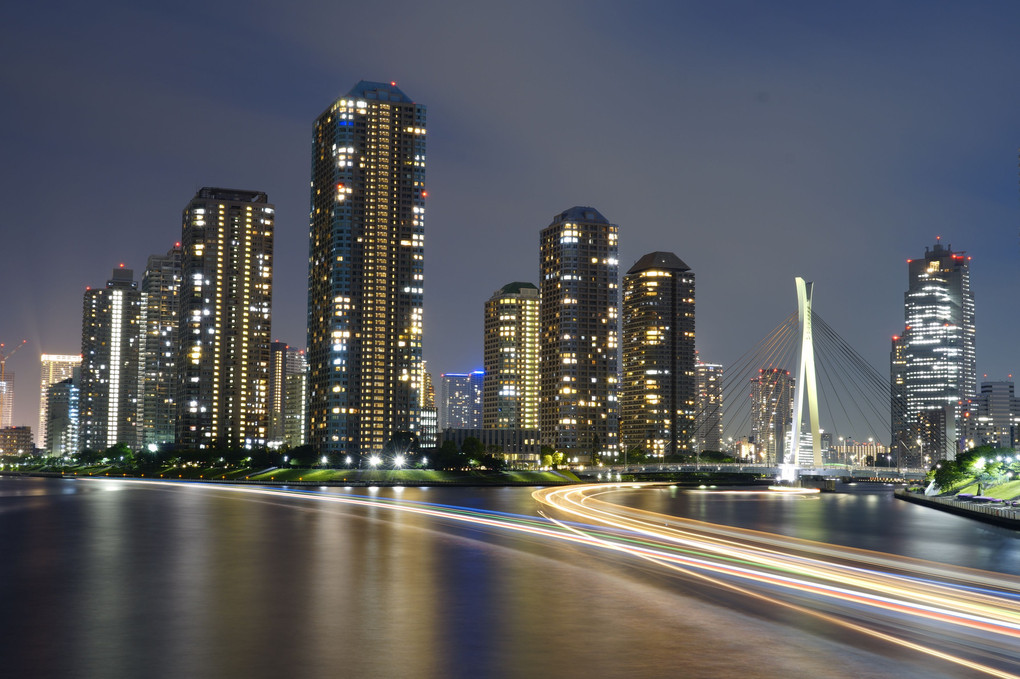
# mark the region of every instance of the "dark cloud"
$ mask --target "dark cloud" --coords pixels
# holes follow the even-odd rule
[[[820,314],[885,374],[889,336],[901,330],[906,258],[919,256],[937,235],[972,254],[980,371],[1000,378],[1015,367],[1017,267],[1017,172],[1020,50],[1013,34],[1020,12],[1011,4],[859,3],[836,9],[812,3],[505,3],[212,3],[186,2],[145,10],[128,3],[23,5],[0,26],[0,83],[8,97],[0,113],[5,264],[0,270],[0,341],[32,340],[8,365],[19,374],[16,419],[35,425],[37,353],[77,352],[83,287],[102,284],[121,261],[140,273],[149,254],[164,251],[179,235],[180,211],[199,186],[215,185],[266,190],[278,208],[274,335],[303,345],[310,133],[313,118],[359,79],[395,80],[410,96],[429,105],[429,202],[426,243],[426,355],[435,373],[481,367],[481,304],[508,280],[537,280],[539,232],[557,212],[576,204],[592,204],[621,227],[621,267],[652,250],[673,250],[698,273],[698,347],[709,361],[732,362],[794,309],[794,275],[814,279]]]

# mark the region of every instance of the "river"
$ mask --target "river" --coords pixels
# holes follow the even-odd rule
[[[791,677],[986,676],[890,648],[732,594],[705,588],[628,557],[494,525],[491,511],[539,518],[529,488],[322,488],[303,496],[281,496],[206,484],[179,484],[113,480],[0,478],[0,675],[15,677],[641,677]],[[614,501],[644,510],[1013,575],[1020,574],[1019,534],[893,499],[890,488],[860,488],[807,497],[696,492],[670,488],[618,493]],[[424,510],[420,513],[394,511],[402,502]],[[469,510],[485,511],[487,519],[476,521]]]

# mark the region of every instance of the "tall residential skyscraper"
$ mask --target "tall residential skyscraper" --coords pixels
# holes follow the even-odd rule
[[[697,388],[695,426],[695,443],[697,451],[724,451],[723,436],[723,365],[699,362],[695,366]]]
[[[273,341],[270,345],[270,355],[267,400],[268,424],[268,439],[270,443],[275,445],[283,442],[285,434],[285,408],[287,367],[287,343],[279,341]]]
[[[540,370],[540,427],[542,444],[550,446],[568,457],[589,460],[592,453],[612,453],[618,450],[619,320],[618,228],[592,207],[573,207],[557,215],[540,234],[540,321],[541,343]]]
[[[177,365],[179,346],[180,297],[182,268],[182,246],[178,242],[164,255],[151,255],[142,278],[141,288],[146,297],[141,372],[141,405],[142,445],[156,445],[174,442],[177,410],[177,390],[178,384]]]
[[[538,429],[539,383],[539,314],[540,300],[538,287],[530,283],[516,282],[506,285],[491,296],[484,306],[484,343],[483,427],[487,429]]]
[[[362,456],[380,451],[395,432],[419,433],[422,378],[422,324],[423,320],[426,133],[426,111],[393,84],[362,81],[323,112],[315,122],[312,143],[308,320],[309,403],[310,441],[321,454]]]
[[[49,456],[58,457],[73,455],[79,450],[78,430],[79,420],[79,404],[80,392],[74,376],[47,386],[47,418],[45,424],[44,443],[43,447]],[[73,372],[80,378],[80,368],[75,368]]]
[[[269,441],[277,445],[285,443],[289,446],[303,445],[306,441],[304,424],[307,416],[306,396],[307,384],[307,367],[304,350],[292,347],[283,342],[276,341],[271,343],[268,397],[269,427]]]
[[[894,445],[899,441],[914,442],[918,437],[919,416],[926,411],[945,410],[945,433],[934,438],[943,441],[941,450],[932,452],[933,459],[953,459],[957,448],[956,432],[961,432],[962,402],[976,393],[975,306],[970,284],[969,257],[937,241],[932,249],[927,248],[923,258],[908,260],[908,288],[904,296],[905,326],[903,333],[894,341],[891,370],[893,401],[902,397],[907,431],[892,431]],[[925,421],[928,430],[938,418],[926,416]]]
[[[13,420],[13,408],[14,386],[15,373],[12,371],[5,371],[3,378],[0,378],[0,428],[10,428]]]
[[[41,448],[49,447],[46,441],[46,437],[48,429],[48,390],[50,386],[71,378],[74,373],[74,368],[81,365],[82,359],[81,355],[69,355],[41,354],[41,363],[40,408],[39,426],[36,432],[36,445]]]
[[[291,447],[307,444],[307,411],[308,375],[306,353],[303,349],[289,348],[286,361],[286,372],[284,406],[284,440]]]
[[[788,448],[788,441],[792,434],[793,401],[795,380],[787,370],[770,368],[759,370],[759,375],[752,379],[751,406],[751,418],[752,432],[759,462],[770,464],[782,463]]]
[[[183,211],[180,309],[178,371],[177,443],[188,448],[233,447],[249,448],[266,444],[268,432],[267,403],[271,317],[274,209],[265,192],[202,187]]]
[[[86,289],[83,302],[81,380],[79,408],[79,443],[82,448],[101,451],[121,442],[134,450],[139,447],[141,430],[139,418],[139,371],[141,347],[144,333],[143,327],[145,300],[130,269],[115,269],[105,288]]]
[[[482,415],[484,371],[474,371],[470,373],[445,373],[441,375],[438,415],[440,431],[451,428],[458,429],[481,429],[483,421]]]
[[[623,383],[621,398],[620,439],[626,449],[638,447],[655,457],[690,452],[694,444],[696,384],[695,367],[695,278],[689,267],[672,252],[653,252],[643,256],[628,270],[623,280]]]

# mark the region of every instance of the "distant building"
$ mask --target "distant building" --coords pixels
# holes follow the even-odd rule
[[[280,445],[284,439],[284,422],[287,368],[286,357],[289,346],[286,342],[275,341],[270,343],[270,354],[267,405],[268,417],[268,438],[270,445]]]
[[[358,457],[381,453],[386,442],[399,432],[421,433],[420,409],[423,374],[424,248],[426,200],[426,110],[393,84],[362,81],[328,107],[315,121],[312,139],[312,159],[308,293],[309,441],[320,454]]]
[[[0,379],[0,428],[10,428],[13,420],[13,409],[14,383],[15,373],[12,371],[5,371],[2,379]]]
[[[482,425],[483,390],[484,372],[479,370],[468,373],[442,373],[440,382],[439,425],[440,431],[450,428],[459,429],[480,429]]]
[[[139,417],[139,369],[144,330],[145,299],[135,280],[131,269],[119,268],[114,270],[105,287],[85,290],[83,302],[79,443],[82,449],[101,451],[119,443],[137,450],[141,440],[141,423]]]
[[[25,426],[17,426],[15,427],[6,427],[0,428],[0,456],[5,455],[10,455],[33,454],[34,450],[33,437],[31,427]]]
[[[289,446],[293,447],[308,444],[307,424],[308,420],[307,404],[308,382],[308,371],[305,350],[301,349],[289,348],[287,356],[287,373],[285,381],[284,416],[284,440]]]
[[[543,445],[551,446],[570,460],[589,462],[593,453],[606,457],[617,454],[619,449],[619,299],[618,228],[594,208],[577,206],[558,214],[540,234],[540,394],[539,421]]]
[[[44,436],[44,449],[47,455],[53,457],[73,456],[79,449],[79,438],[78,433],[80,392],[77,383],[80,379],[80,369],[76,368],[77,378],[71,377],[47,386],[47,414]]]
[[[447,428],[440,433],[437,447],[450,440],[460,449],[467,438],[475,438],[479,440],[486,451],[491,452],[513,468],[531,468],[540,465],[541,445],[538,430],[462,428]]]
[[[268,438],[267,402],[271,320],[273,244],[275,211],[265,192],[204,187],[200,189],[183,210],[180,324],[176,442],[186,448],[251,448],[266,445]]]
[[[999,448],[1016,448],[1018,444],[1018,426],[1020,426],[1020,400],[1015,396],[1014,382],[1004,381],[990,381],[981,383],[980,393],[967,400],[963,414],[963,435],[966,448],[989,445]]]
[[[938,450],[925,445],[925,454],[935,459],[954,459],[957,447],[956,432],[962,430],[962,403],[976,392],[975,306],[970,284],[969,257],[937,241],[933,248],[926,250],[923,258],[908,260],[908,288],[904,296],[905,325],[903,333],[893,339],[891,375],[894,419],[892,437],[894,445],[904,442],[908,445],[926,437],[940,441]],[[923,434],[917,428],[931,428],[937,418],[931,414],[949,407],[944,432]],[[895,415],[899,407],[905,414],[898,422]]]
[[[723,380],[724,374],[723,365],[699,362],[695,366],[696,378],[695,439],[698,451],[725,451],[723,440]]]
[[[539,391],[539,290],[534,284],[523,282],[514,282],[506,285],[492,295],[484,306],[484,353],[483,426],[487,429],[538,429]]]
[[[182,246],[177,242],[165,255],[150,255],[142,278],[141,289],[145,296],[144,336],[142,349],[140,414],[143,446],[174,443],[177,409],[179,331],[182,269]]]
[[[655,457],[693,452],[694,448],[697,386],[695,368],[695,277],[689,267],[672,252],[653,252],[643,256],[628,270],[623,279],[623,382],[620,401],[620,440],[625,449],[638,447]]]
[[[268,391],[269,431],[269,444],[275,446],[285,444],[291,447],[302,445],[307,442],[305,427],[307,412],[307,367],[304,350],[294,348],[283,342],[272,342],[270,346],[270,358]]]
[[[882,444],[871,441],[858,441],[851,438],[833,444],[830,448],[830,454],[834,462],[842,463],[851,466],[891,466],[896,464],[890,449]]]
[[[73,377],[75,367],[80,366],[82,359],[81,355],[69,355],[41,354],[40,412],[39,426],[35,433],[38,447],[49,449],[46,439],[48,428],[48,390],[50,386]]]
[[[793,427],[792,417],[795,380],[787,370],[771,368],[759,370],[759,376],[752,379],[751,406],[752,435],[758,455],[758,461],[773,464],[783,463],[785,454],[784,445],[788,440]]]
[[[431,448],[436,446],[438,435],[438,413],[435,390],[431,374],[427,368],[427,363],[423,360],[423,387],[421,391],[421,432],[419,436],[420,445],[424,448]]]
[[[955,410],[953,405],[947,404],[940,407],[935,407],[920,411],[915,416],[916,427],[914,431],[917,436],[917,449],[911,448],[910,454],[898,456],[898,464],[910,467],[917,467],[944,459],[943,455],[944,451],[951,450],[955,452],[956,433],[954,415]]]

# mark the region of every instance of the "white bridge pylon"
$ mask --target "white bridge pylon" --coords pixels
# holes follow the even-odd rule
[[[817,467],[822,465],[817,389],[812,330],[812,304],[813,282],[807,282],[801,277],[795,278],[798,301],[798,313],[801,335],[800,359],[795,388],[793,420],[793,434],[785,458],[785,462],[791,470],[803,460],[799,460],[804,399],[806,392],[811,433],[812,459],[810,463]]]

